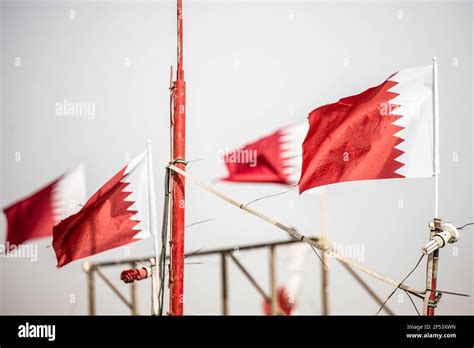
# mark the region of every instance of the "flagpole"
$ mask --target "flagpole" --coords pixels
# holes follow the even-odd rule
[[[169,315],[183,315],[183,307],[184,301],[183,297],[184,283],[184,234],[185,212],[185,178],[178,174],[174,173],[172,187],[171,230],[170,246],[171,252],[169,285],[170,287],[170,304]],[[183,64],[183,15],[182,0],[177,0],[177,73],[176,80],[173,84],[173,99],[172,138],[172,162],[181,170],[185,170],[185,137],[186,133],[185,128],[185,86]]]
[[[322,311],[323,315],[329,315],[329,281],[328,256],[326,252],[322,252],[322,262],[321,266],[322,268]],[[327,192],[325,187],[321,187],[320,198],[320,215],[322,231],[321,240],[321,244],[326,250],[328,241],[328,220],[327,197]]]
[[[154,267],[152,264],[152,272],[154,276],[152,280],[153,281],[152,292],[152,315],[158,315],[159,310],[158,305],[159,301],[158,296],[158,290],[160,286],[160,281],[157,270],[159,263],[159,254],[158,250],[159,243],[157,225],[156,206],[156,202],[154,181],[153,166],[152,157],[151,140],[147,140],[147,155],[148,187],[149,215],[150,232],[154,238],[155,262]]]
[[[434,126],[434,154],[433,159],[434,165],[435,187],[435,218],[439,218],[439,175],[440,169],[439,146],[439,103],[438,80],[438,72],[437,57],[433,57],[433,104]]]
[[[441,225],[441,221],[439,218],[439,173],[440,169],[439,146],[439,110],[438,87],[438,74],[437,57],[433,57],[433,131],[433,162],[435,185],[435,207],[434,220],[430,224],[430,240],[432,240],[437,230]],[[438,267],[439,253],[439,249],[438,249],[428,255],[426,278],[426,289],[431,289],[426,291],[423,304],[423,313],[428,316],[434,316],[437,299],[437,294],[436,290]]]

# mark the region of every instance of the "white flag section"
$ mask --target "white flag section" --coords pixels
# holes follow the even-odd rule
[[[149,237],[157,231],[152,228],[153,226],[150,206],[151,198],[152,200],[149,176],[149,164],[150,158],[148,155],[149,151],[145,151],[130,161],[124,172],[124,176],[121,182],[127,184],[123,191],[131,193],[125,199],[126,202],[133,202],[127,210],[137,212],[130,218],[139,222],[132,228],[139,231],[134,237],[136,239],[144,239]]]
[[[402,127],[404,128],[393,135],[404,140],[394,148],[404,151],[396,160],[404,165],[395,172],[406,177],[427,177],[432,176],[435,172],[433,159],[434,157],[434,134],[433,93],[433,65],[402,70],[392,76],[389,80],[398,83],[387,91],[398,94],[399,95],[390,101],[391,106],[390,115],[402,116],[392,124]]]
[[[86,192],[85,175],[84,166],[81,164],[76,168],[67,172],[58,180],[57,184],[53,186],[52,203],[55,220],[57,222],[79,211],[86,201],[87,197]]]
[[[281,129],[281,136],[280,151],[284,164],[285,169],[284,172],[287,177],[289,182],[293,184],[297,183],[301,175],[302,161],[302,145],[305,137],[308,131],[309,126],[307,122],[305,122],[294,124]]]

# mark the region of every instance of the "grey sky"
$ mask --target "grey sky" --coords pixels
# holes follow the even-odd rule
[[[217,154],[224,149],[239,146],[287,124],[302,121],[313,108],[374,86],[401,68],[430,64],[432,56],[439,56],[441,144],[440,209],[442,219],[460,225],[473,220],[473,38],[473,5],[468,2],[356,2],[185,2],[185,76],[187,83],[187,159],[205,158],[193,164],[189,173],[209,183],[225,173]],[[88,193],[91,194],[122,167],[128,153],[131,157],[145,149],[148,137],[153,140],[158,206],[162,210],[163,176],[169,153],[169,66],[175,64],[175,2],[11,2],[3,2],[1,22],[1,144],[2,166],[0,175],[2,207],[29,193],[82,161],[86,167]],[[434,179],[409,179],[337,184],[328,187],[329,239],[337,244],[364,248],[364,265],[400,281],[417,260],[428,237],[427,223],[433,216]],[[58,271],[50,239],[36,240],[40,252],[38,262],[21,259],[0,259],[0,314],[87,314],[85,277],[79,260]],[[214,219],[186,230],[186,249],[229,247],[288,238],[284,233],[220,201],[199,188],[188,183],[186,223]],[[185,297],[187,314],[219,314],[219,258],[206,257],[202,264],[186,266]],[[319,234],[319,197],[291,193],[258,202],[253,206],[306,234]],[[473,230],[462,233],[460,242],[441,251],[439,288],[471,294],[473,287]],[[378,307],[341,266],[331,259],[331,312],[335,314],[374,314]],[[261,298],[233,265],[230,269],[230,309],[232,314],[261,314]],[[320,263],[310,254],[300,313],[320,314]],[[284,190],[283,186],[218,183],[215,187],[244,202]],[[94,261],[152,255],[152,242],[147,240],[89,258]],[[55,104],[64,100],[95,103],[95,117],[56,117]],[[127,310],[98,279],[99,314],[127,314]],[[474,314],[473,299],[444,296],[438,312],[444,314]],[[242,253],[238,256],[267,287],[267,256],[264,252]],[[390,306],[397,314],[416,314],[405,294],[392,298]],[[140,283],[140,312],[149,314],[149,282]],[[424,263],[407,283],[418,288],[424,288]],[[385,284],[363,276],[382,298],[392,290]],[[119,267],[109,272],[124,293],[129,289],[118,281]],[[4,240],[5,218],[0,218],[0,240]],[[278,251],[280,271],[284,259],[284,250]]]

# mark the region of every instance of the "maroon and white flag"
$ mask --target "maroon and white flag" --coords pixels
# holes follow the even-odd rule
[[[234,182],[271,183],[277,183],[287,185],[295,185],[300,176],[302,159],[302,144],[308,129],[307,122],[295,124],[281,128],[272,133],[242,147],[243,148],[227,151],[223,154],[223,160],[227,168],[228,174],[223,180]]]
[[[402,70],[394,74],[381,84],[356,95],[340,99],[337,103],[330,104],[317,108],[309,114],[309,129],[303,144],[303,165],[299,186],[300,192],[319,186],[348,181],[361,180],[415,177],[430,177],[435,173],[438,153],[435,149],[433,101],[433,65]]]
[[[80,211],[64,220],[54,227],[53,247],[58,261],[59,268],[75,260],[79,259],[150,237],[152,233],[156,233],[156,224],[152,181],[150,151],[144,152],[135,158],[118,172],[91,197]]]
[[[53,230],[53,226],[61,220],[78,211],[85,202],[86,198],[85,178],[83,165],[64,174],[43,188],[20,200],[3,209],[5,215],[7,220],[7,227],[6,242],[10,245],[19,245],[29,240],[44,237],[52,236]]]

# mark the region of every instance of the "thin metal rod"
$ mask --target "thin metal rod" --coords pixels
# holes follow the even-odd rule
[[[271,246],[269,249],[269,255],[270,273],[270,277],[271,303],[270,301],[271,307],[271,314],[276,316],[277,312],[278,300],[277,296],[276,275],[275,251],[275,247]]]
[[[270,302],[271,300],[271,296],[269,296],[259,284],[257,281],[248,271],[242,264],[233,254],[229,254],[231,258],[237,266],[247,278],[264,299],[265,301]]]
[[[137,282],[132,282],[130,290],[131,302],[132,307],[131,310],[132,315],[138,315],[139,313],[137,303]],[[133,263],[130,263],[130,267],[133,269],[137,267],[137,266],[135,262],[131,262]]]
[[[149,217],[150,231],[154,238],[155,265],[159,265],[159,259],[160,255],[159,246],[159,239],[156,213],[156,204],[155,191],[154,178],[152,156],[151,140],[148,140],[147,152],[147,163],[148,189]],[[157,297],[151,302],[158,303],[159,299],[158,300],[159,293],[154,291],[153,295]],[[160,282],[160,277],[155,277],[152,281]],[[161,284],[157,284],[156,287],[159,288]],[[165,223],[165,221],[162,222]]]
[[[268,295],[258,283],[256,280],[238,260],[233,254],[229,254],[231,258],[237,266],[244,274],[260,294],[266,302],[270,303],[271,301],[271,296]],[[286,315],[277,303],[276,306],[276,314],[279,315]]]
[[[159,285],[158,277],[159,279],[158,271],[158,267],[156,262],[156,258],[149,258],[151,270],[151,297],[152,295],[151,302],[151,314],[152,316],[156,316],[161,315],[160,310],[160,305],[159,292],[161,288]]]
[[[442,223],[439,219],[439,173],[440,169],[439,144],[439,105],[438,80],[437,57],[433,57],[433,127],[433,140],[434,144],[433,155],[433,160],[435,183],[435,204],[434,225],[430,232],[430,240],[432,239],[435,233],[434,229],[437,227],[437,222]],[[426,289],[434,289],[430,291],[427,290],[425,296],[423,304],[423,313],[428,316],[434,316],[435,307],[429,303],[433,303],[436,299],[436,291],[439,251],[440,250],[435,250],[434,252],[428,255],[426,277]]]
[[[322,314],[325,315],[329,315],[329,259],[326,253],[322,253],[321,272],[321,276]],[[326,188],[322,186],[320,194],[320,214],[322,234],[321,237],[321,244],[324,249],[327,249],[328,245],[328,229],[329,231],[328,222],[327,195]]]
[[[238,247],[240,251],[246,251],[268,247],[273,246],[281,246],[298,243],[302,243],[303,242],[298,240],[292,239],[287,239],[285,240],[267,243],[260,243],[244,245]],[[128,264],[131,262],[136,262],[140,263],[144,262],[148,262],[152,256],[136,259],[128,259],[107,261],[103,262],[99,262],[91,264],[93,266],[98,266],[102,268],[126,264]],[[189,252],[185,254],[185,258],[189,258],[203,256],[207,256],[224,253],[228,254],[233,252],[235,248],[220,248],[216,249],[203,250],[196,252]],[[316,242],[320,239],[317,237],[310,237],[310,239]],[[170,257],[168,255],[167,259]]]
[[[228,284],[227,267],[227,263],[226,254],[225,253],[221,253],[221,277],[222,299],[222,314],[224,315],[228,315]]]
[[[435,312],[435,306],[437,291],[436,293],[437,283],[437,279],[439,256],[439,248],[427,256],[428,257],[426,275],[426,287],[427,291],[424,297],[423,306],[423,314],[427,316],[434,316]],[[435,218],[431,224],[430,222],[430,241],[435,236],[436,230],[441,228],[441,219]]]
[[[95,287],[94,267],[87,263],[83,265],[87,275],[88,297],[88,301],[89,315],[96,315],[96,308]]]
[[[435,183],[435,211],[434,218],[439,218],[439,179],[440,167],[439,144],[439,102],[438,79],[438,74],[437,57],[433,57],[433,118],[434,116],[433,125],[433,140],[434,144],[433,155],[433,160]]]
[[[119,298],[121,301],[131,309],[132,309],[132,305],[126,298],[115,286],[103,273],[99,267],[95,267],[95,270],[99,276],[111,289]]]
[[[357,272],[354,271],[351,267],[346,264],[341,262],[341,264],[353,277],[367,292],[376,302],[379,306],[382,306],[383,302],[384,302],[373,290],[360,276]],[[393,311],[386,305],[382,308],[387,314],[391,315],[395,315]]]

